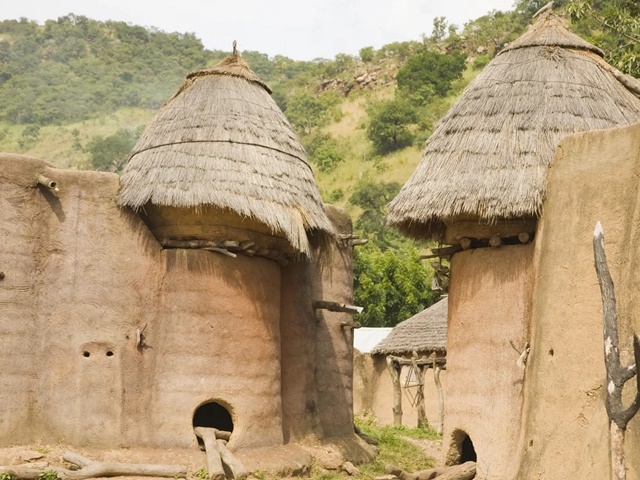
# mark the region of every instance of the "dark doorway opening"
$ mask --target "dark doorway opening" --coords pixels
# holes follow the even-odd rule
[[[454,429],[451,436],[451,441],[445,463],[447,465],[455,465],[464,463],[470,461],[477,462],[477,455],[472,441],[468,434],[464,430],[458,429]]]
[[[477,462],[477,456],[472,442],[469,436],[467,434],[462,442],[461,449],[460,464],[470,461]]]
[[[211,401],[203,404],[198,407],[194,413],[193,420],[193,427],[208,427],[217,429],[223,431],[233,432],[234,425],[232,417],[228,409],[223,406],[219,403]],[[198,442],[200,446],[204,446],[202,440],[198,437]]]

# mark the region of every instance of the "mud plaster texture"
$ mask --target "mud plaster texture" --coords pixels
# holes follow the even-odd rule
[[[574,135],[561,143],[549,175],[548,194],[537,233],[536,248],[537,269],[531,338],[532,348],[525,384],[526,399],[521,443],[523,447],[518,478],[564,479],[569,478],[608,478],[610,469],[608,421],[604,405],[606,376],[603,355],[603,323],[601,298],[594,266],[592,242],[595,223],[600,220],[604,229],[606,254],[615,286],[619,327],[621,356],[624,364],[632,363],[631,334],[640,332],[640,245],[638,241],[640,224],[639,182],[640,164],[640,124],[631,127]],[[640,478],[640,417],[636,416],[628,425],[626,436],[628,478]],[[627,406],[635,392],[635,381],[631,380],[625,390]]]
[[[30,157],[0,154],[0,269],[5,275],[0,284],[0,446],[41,443],[59,443],[79,448],[113,449],[117,447],[198,450],[192,423],[196,408],[213,400],[227,409],[235,425],[229,446],[249,465],[259,469],[295,469],[308,462],[311,456],[295,444],[327,442],[355,463],[370,458],[370,452],[352,432],[352,332],[339,324],[352,318],[347,314],[327,314],[313,311],[311,300],[351,301],[352,290],[352,248],[337,241],[330,256],[312,261],[296,261],[283,268],[269,259],[239,256],[235,258],[201,250],[163,249],[139,215],[115,205],[120,180],[115,174],[58,170]],[[327,206],[339,228],[351,228],[347,214]],[[60,189],[57,193],[37,184],[39,173],[57,181]],[[137,345],[138,331],[143,331],[143,344]]]
[[[570,478],[610,478],[609,426],[605,408],[605,382],[602,303],[594,266],[592,240],[596,222],[601,220],[605,234],[605,248],[616,291],[622,362],[627,365],[633,363],[631,333],[640,331],[640,247],[638,230],[640,223],[640,124],[625,128],[577,134],[562,141],[548,175],[548,191],[533,245],[471,250],[454,255],[451,266],[444,445],[445,461],[456,461],[452,438],[455,429],[468,433],[478,456],[478,478],[563,480]],[[640,478],[640,416],[628,423],[626,439],[628,478]],[[511,339],[520,350],[528,340],[532,347],[524,371],[516,367],[517,353],[508,345]],[[625,388],[626,406],[635,394],[634,380]]]
[[[354,412],[361,417],[373,417],[378,425],[393,425],[393,386],[384,355],[377,355],[363,354],[355,349],[354,360]],[[424,399],[428,424],[433,428],[437,425],[439,406],[437,389],[435,383],[432,368],[425,371]],[[401,374],[401,383],[403,387],[402,408],[402,425],[415,429],[418,425],[417,407],[411,405],[410,395],[415,395],[416,388],[409,388],[410,394],[405,391],[404,387],[409,371],[409,367],[403,366]],[[444,391],[446,391],[447,373],[443,369],[440,373],[440,380]],[[419,356],[423,356],[423,352],[419,352]]]
[[[522,402],[524,373],[516,364],[518,356],[509,341],[522,348],[526,342],[533,283],[533,245],[519,245],[471,250],[454,255],[451,264],[451,281],[449,289],[449,320],[447,336],[447,387],[445,393],[445,415],[443,437],[443,450],[447,464],[459,463],[460,453],[455,444],[455,430],[465,432],[473,443],[478,459],[478,478],[500,479],[513,477],[514,464],[513,459],[516,453]]]

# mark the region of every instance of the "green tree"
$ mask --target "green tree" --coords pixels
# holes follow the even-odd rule
[[[120,129],[115,134],[105,137],[97,136],[90,140],[86,148],[90,158],[91,166],[96,170],[116,172],[121,170],[128,159],[131,151],[143,128],[141,127],[135,131],[127,129]]]
[[[368,46],[360,49],[359,52],[360,59],[365,63],[370,62],[374,59],[375,55],[375,51],[373,46]]]
[[[355,224],[355,228],[370,240],[383,249],[388,247],[401,238],[399,234],[394,230],[387,226],[385,218],[386,216],[386,206],[398,193],[401,187],[399,183],[395,182],[376,182],[366,177],[357,184],[353,193],[349,198],[349,203],[360,208],[362,212]]]
[[[366,135],[373,145],[376,153],[383,155],[405,147],[411,144],[415,137],[414,133],[411,131],[410,126],[416,123],[418,119],[416,111],[413,107],[407,100],[400,98],[379,102],[373,105],[368,109],[369,121],[367,126]]]
[[[448,93],[454,80],[461,78],[465,68],[465,55],[456,53],[446,55],[431,51],[427,51],[413,56],[408,61],[398,72],[397,81],[398,89],[400,93],[425,104],[434,93],[443,97]]]
[[[329,173],[335,170],[338,165],[343,162],[347,153],[346,149],[334,138],[327,134],[315,134],[307,138],[304,144],[311,161],[311,162],[317,166],[318,170],[324,173]]]
[[[322,98],[311,94],[304,90],[300,90],[292,95],[288,100],[286,108],[286,116],[294,127],[301,133],[306,134],[310,133],[313,128],[324,125],[329,122],[330,106]]]
[[[366,327],[392,327],[412,316],[435,302],[436,296],[431,289],[432,274],[421,260],[418,249],[409,242],[404,242],[393,248],[383,250],[373,243],[357,248],[354,254],[354,300],[356,304],[364,307],[364,311],[358,317],[358,321]]]
[[[608,61],[623,72],[640,78],[640,3],[636,0],[603,0],[597,1],[573,0],[566,7],[573,22],[573,28],[580,34],[606,51]]]

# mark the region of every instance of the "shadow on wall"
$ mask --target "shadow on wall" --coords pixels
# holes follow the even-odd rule
[[[459,265],[463,265],[467,272],[466,275],[473,275],[475,282],[464,282],[465,290],[460,290],[458,286],[458,294],[467,298],[475,297],[483,285],[490,284],[508,287],[531,275],[535,240],[525,245],[506,245],[496,248],[480,248],[457,253],[452,260]],[[501,265],[496,268],[486,268],[491,265]]]

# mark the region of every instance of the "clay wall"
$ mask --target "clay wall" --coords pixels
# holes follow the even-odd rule
[[[549,175],[547,197],[537,235],[536,257],[538,274],[533,305],[532,351],[526,373],[526,399],[522,442],[524,446],[518,478],[564,479],[569,478],[608,478],[610,466],[608,422],[604,404],[606,379],[603,355],[603,323],[601,298],[594,266],[592,242],[595,223],[600,220],[604,229],[606,254],[616,290],[622,359],[627,364],[632,362],[630,335],[634,332],[640,333],[640,247],[639,237],[640,221],[640,124],[626,128],[580,134],[567,138],[561,143]],[[628,478],[640,478],[640,416],[629,422],[626,437]],[[627,406],[636,391],[632,380],[625,389]]]
[[[449,289],[449,320],[447,338],[447,387],[445,391],[445,414],[443,438],[443,449],[448,463],[458,463],[460,450],[456,445],[457,432],[464,432],[471,438],[478,460],[478,478],[505,479],[513,478],[517,466],[513,460],[518,451],[519,427],[523,397],[524,371],[517,366],[518,355],[510,345],[510,341],[522,349],[527,339],[534,274],[533,245],[516,245],[497,248],[483,248],[457,253],[451,260],[451,283]]]
[[[3,311],[0,323],[3,341],[14,340],[11,356],[2,359],[2,370],[11,388],[0,389],[1,418],[11,427],[0,429],[0,443],[13,443],[20,439],[53,442],[61,440],[82,445],[119,445],[128,443],[130,428],[139,423],[139,415],[145,408],[148,372],[135,347],[135,330],[154,318],[154,293],[159,279],[158,262],[160,249],[136,215],[116,209],[113,202],[119,186],[117,176],[105,173],[65,171],[47,168],[42,162],[22,157],[3,155],[0,159],[3,225],[0,255],[6,277],[0,284]],[[35,183],[40,172],[57,181],[60,191],[55,194]]]
[[[6,276],[0,280],[0,359],[3,366],[0,376],[0,444],[62,441],[76,446],[113,447],[117,446],[196,447],[197,440],[193,432],[194,413],[204,404],[215,402],[228,410],[233,422],[232,450],[278,445],[308,436],[341,438],[360,460],[369,456],[352,431],[352,330],[340,324],[354,320],[351,314],[313,311],[312,300],[352,302],[352,247],[348,241],[337,241],[322,261],[293,261],[284,269],[273,260],[239,255],[235,258],[202,250],[162,249],[138,214],[115,206],[119,183],[115,174],[57,170],[36,159],[2,154],[0,158],[0,270]],[[344,212],[326,207],[341,233],[351,233],[350,219]],[[58,193],[37,184],[38,173],[58,182]]]
[[[166,268],[162,286],[157,341],[153,348],[158,351],[151,418],[157,432],[153,442],[156,446],[196,446],[196,438],[193,433],[192,420],[195,410],[203,403],[214,401],[225,407],[232,415],[234,426],[230,447],[237,449],[282,444],[281,386],[280,379],[280,266],[271,260],[239,255],[235,258],[200,250],[168,249],[164,252]]]
[[[33,186],[38,171],[44,169],[44,163],[38,161],[26,162],[19,157],[6,155],[0,159],[0,190],[4,193],[0,198],[0,270],[4,276],[0,281],[0,366],[0,444],[9,442],[12,438],[16,441],[25,441],[30,438],[33,430],[31,409],[35,399],[37,362],[33,357],[39,342],[37,324],[37,299],[33,294],[37,265],[35,252],[37,245],[34,241],[40,226],[34,219],[38,219],[44,200]]]
[[[320,423],[318,408],[318,401],[315,383],[316,379],[315,364],[316,357],[317,325],[315,314],[312,305],[314,299],[312,284],[315,275],[316,265],[302,259],[290,263],[282,269],[281,310],[280,328],[281,334],[281,369],[283,416],[283,434],[285,442],[303,438],[312,434],[322,438],[322,427]]]
[[[354,413],[362,417],[373,416],[379,425],[393,425],[393,386],[384,355],[376,355],[362,354],[356,350],[354,358]],[[439,406],[437,389],[434,380],[433,369],[427,369],[425,375],[424,391],[426,416],[430,426],[435,429],[438,419]],[[402,408],[403,413],[402,424],[408,427],[415,428],[418,424],[418,418],[417,409],[411,405],[411,400],[404,390],[405,381],[410,369],[404,366],[401,373],[401,383],[403,387]],[[446,383],[447,373],[444,369],[440,374],[440,379],[444,391],[446,391]],[[415,396],[416,388],[410,388],[410,393]]]
[[[344,327],[341,323],[350,323],[355,320],[351,313],[332,312],[325,310],[316,310],[317,326],[316,355],[316,384],[318,399],[318,411],[324,437],[353,436],[353,329]],[[313,299],[349,304],[353,304],[353,248],[349,241],[337,241],[329,248],[324,261],[320,262],[316,271],[313,292]],[[348,235],[352,233],[351,219],[347,213],[336,207],[326,206],[325,211],[334,225],[338,234]]]

